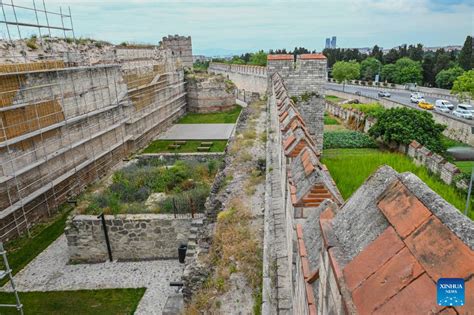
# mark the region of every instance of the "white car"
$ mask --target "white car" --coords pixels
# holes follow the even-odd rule
[[[450,109],[447,105],[443,104],[440,104],[436,103],[434,109],[435,111],[448,113],[449,111],[450,113]]]
[[[417,95],[413,95],[410,97],[410,101],[413,103],[417,103],[416,104],[420,102],[421,101],[426,101],[423,99],[424,98]]]
[[[453,115],[454,115],[461,118],[468,119],[473,119],[473,115],[471,111],[465,109],[459,108],[457,108],[457,109],[453,111]]]
[[[470,111],[474,116],[474,107],[472,105],[466,104],[458,104],[457,109],[457,110],[461,109],[463,110]]]
[[[422,93],[418,92],[413,92],[415,93],[411,93],[410,97],[413,98],[424,98],[424,95]]]
[[[379,97],[390,97],[391,95],[389,92],[385,91],[379,91],[378,94]]]
[[[454,105],[450,102],[446,100],[436,100],[435,102],[435,106],[438,106],[439,105],[443,107],[447,107],[449,110],[453,110],[454,109]]]

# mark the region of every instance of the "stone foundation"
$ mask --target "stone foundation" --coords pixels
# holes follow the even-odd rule
[[[195,73],[186,75],[187,87],[186,85],[187,93],[187,100],[188,110],[191,112],[205,113],[210,112],[221,111],[230,109],[236,104],[235,89],[235,85],[230,80],[226,80],[222,75],[214,75],[199,73]]]
[[[190,234],[192,217],[180,218],[170,214],[126,214],[122,215],[106,215],[105,218],[112,251],[113,260],[126,261],[161,259],[178,259],[178,246],[187,243]],[[108,254],[101,220],[94,215],[76,215],[68,219],[65,231],[67,239],[70,258],[70,263],[91,263],[108,261]]]

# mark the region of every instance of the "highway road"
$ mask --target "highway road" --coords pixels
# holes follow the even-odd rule
[[[384,88],[377,89],[360,86],[346,85],[345,84],[344,91],[350,93],[355,93],[356,91],[360,91],[362,96],[365,96],[378,99],[380,98],[378,95],[378,91],[387,91],[391,94],[391,98],[385,98],[397,102],[404,104],[413,108],[420,109],[417,104],[410,102],[410,97],[411,91],[396,90],[390,89],[382,89]],[[326,83],[325,85],[326,89],[333,89],[339,91],[343,91],[343,85],[334,83]],[[429,96],[425,95],[424,99],[433,105],[437,99],[443,99],[441,96],[437,97]],[[456,107],[459,102],[451,101]],[[454,117],[450,112],[446,114]],[[328,91],[326,94],[330,94]]]

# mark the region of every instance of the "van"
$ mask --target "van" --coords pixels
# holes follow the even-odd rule
[[[450,110],[454,109],[454,105],[448,101],[446,100],[436,100],[435,103],[435,107],[440,106],[440,108],[442,107],[446,107]]]

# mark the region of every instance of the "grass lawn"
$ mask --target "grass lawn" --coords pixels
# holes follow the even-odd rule
[[[182,117],[176,124],[194,124],[217,123],[235,123],[242,109],[241,106],[236,105],[233,109],[226,111],[219,112],[213,113],[189,113]]]
[[[212,141],[213,144],[208,152],[223,152],[225,149],[228,140],[187,140],[186,144],[182,145],[177,149],[169,149],[168,146],[174,143],[174,140],[154,140],[148,147],[143,150],[143,153],[164,153],[168,152],[173,153],[184,153],[197,152],[197,149],[203,141],[206,142]]]
[[[469,174],[471,174],[472,168],[474,165],[474,161],[455,161],[454,164],[463,172]]]
[[[383,152],[377,149],[331,149],[323,151],[323,157],[322,161],[328,168],[340,191],[345,199],[349,198],[358,187],[379,167],[385,164],[390,166],[399,172],[404,172],[408,171],[413,173],[426,183],[427,185],[455,207],[463,211],[465,204],[466,195],[455,188],[444,183],[435,176],[431,176],[425,167],[418,167],[407,157],[401,154],[388,152]],[[471,201],[470,219],[474,218],[474,213]]]
[[[339,102],[345,100],[342,98],[340,98],[336,96],[332,95],[326,95],[325,98],[326,100],[338,103]]]
[[[338,120],[332,116],[325,112],[324,115],[324,125],[338,125],[340,124]]]
[[[83,315],[90,314],[112,315],[119,314],[132,314],[136,311],[137,306],[145,291],[144,287],[136,289],[115,289],[93,290],[63,291],[41,292],[20,292],[20,300],[24,307],[24,314],[43,314],[47,315],[60,314],[79,314]],[[15,303],[15,299],[14,294],[1,292],[0,295],[0,303],[6,303],[10,304]],[[19,314],[16,308],[2,308],[0,314]]]
[[[33,259],[46,248],[64,232],[65,224],[67,218],[72,208],[71,206],[64,206],[58,214],[47,223],[39,224],[35,226],[31,233],[33,237],[29,238],[26,236],[21,237],[5,244],[5,248],[7,251],[7,255],[10,266],[15,274],[25,267]],[[4,269],[3,264],[3,260],[0,263],[0,269]],[[6,281],[5,277],[0,283],[2,286]],[[0,314],[4,314],[1,311]]]
[[[442,134],[441,140],[443,144],[446,148],[457,147],[465,147],[469,146],[468,144],[458,141],[451,139],[443,135]]]

